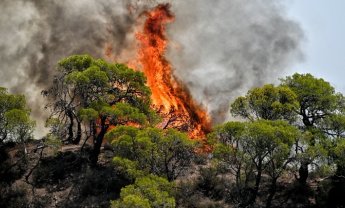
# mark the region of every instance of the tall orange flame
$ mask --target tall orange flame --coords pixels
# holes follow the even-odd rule
[[[147,77],[147,83],[152,92],[152,96],[153,104],[159,107],[163,113],[167,113],[174,109],[174,112],[187,118],[184,120],[189,122],[189,127],[187,130],[191,138],[203,138],[210,129],[210,123],[206,111],[194,101],[186,88],[173,75],[173,71],[170,62],[165,58],[165,54],[168,42],[166,35],[166,25],[174,20],[174,16],[170,11],[170,4],[160,4],[152,10],[146,13],[146,20],[143,27],[143,30],[136,35],[140,45],[138,61],[141,63],[144,73]]]
[[[203,139],[210,130],[211,125],[207,114],[205,110],[193,100],[187,89],[173,74],[173,70],[171,65],[165,57],[168,41],[166,34],[166,25],[174,21],[174,15],[171,13],[169,4],[161,4],[151,10],[145,13],[146,19],[141,29],[136,35],[139,45],[137,60],[132,60],[127,62],[128,66],[137,70],[141,68],[147,78],[147,84],[150,88],[152,92],[152,100],[155,107],[162,114],[163,120],[161,127],[164,128],[170,127],[180,129],[188,132],[190,138],[197,139],[195,138]],[[106,45],[105,50],[105,55],[110,59],[116,59],[112,54],[112,45]]]

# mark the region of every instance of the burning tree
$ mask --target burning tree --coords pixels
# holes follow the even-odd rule
[[[173,111],[174,115],[179,115],[180,118],[184,117],[187,119],[182,119],[182,123],[175,120],[174,125],[179,126],[184,123],[189,123],[187,130],[190,137],[195,138],[205,137],[203,136],[210,131],[210,123],[207,114],[201,106],[197,105],[185,87],[173,74],[173,70],[171,65],[165,57],[166,48],[168,44],[168,40],[166,36],[166,25],[174,20],[174,16],[170,10],[170,4],[161,4],[145,14],[147,18],[142,31],[136,35],[141,47],[139,51],[139,61],[143,67],[143,71],[147,77],[148,81],[148,85],[152,91],[152,100],[155,105],[161,107],[161,112],[166,113]],[[171,125],[171,117],[166,123]]]
[[[132,124],[131,125],[143,124],[147,122],[147,117],[152,118],[152,106],[164,119],[158,127],[163,129],[172,128],[188,132],[190,138],[203,138],[210,130],[210,123],[206,112],[202,107],[195,103],[188,91],[173,74],[172,66],[164,56],[168,42],[166,36],[166,25],[175,19],[169,8],[169,4],[162,4],[145,13],[146,19],[142,31],[137,33],[137,37],[140,47],[138,53],[138,67],[142,72],[131,70],[124,65],[107,63],[102,60],[95,60],[88,56],[72,56],[59,62],[59,74],[55,78],[51,88],[42,93],[52,101],[47,107],[53,112],[49,123],[53,131],[70,143],[78,144],[83,135],[94,138],[94,149],[92,160],[96,162],[104,136],[112,126]],[[82,121],[86,121],[85,126]],[[88,130],[83,131],[83,127]]]
[[[58,65],[59,74],[55,78],[52,87],[42,93],[51,100],[47,106],[51,111],[51,115],[50,122],[55,128],[53,133],[58,134],[59,137],[64,138],[69,142],[78,143],[84,133],[85,138],[93,137],[93,151],[91,157],[93,163],[97,162],[104,136],[109,129],[113,126],[129,124],[136,125],[134,124],[142,125],[148,122],[153,114],[150,108],[150,89],[145,85],[146,79],[142,72],[134,71],[121,64],[110,64],[100,59],[96,60],[87,55],[74,55],[60,61]],[[85,131],[82,131],[82,126],[84,126]]]
[[[169,42],[166,33],[166,25],[174,21],[174,15],[170,10],[170,4],[160,4],[151,10],[144,13],[146,19],[140,30],[136,35],[139,46],[137,60],[131,61],[138,64],[132,68],[143,71],[147,78],[147,84],[152,92],[152,102],[158,113],[164,118],[160,128],[175,128],[189,133],[189,138],[204,138],[206,134],[210,131],[210,122],[206,111],[194,101],[188,90],[173,74],[173,68],[169,61],[165,58],[165,53]],[[111,47],[106,48],[106,56],[111,57]]]

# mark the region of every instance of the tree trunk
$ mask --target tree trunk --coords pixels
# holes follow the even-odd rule
[[[236,172],[236,186],[237,190],[240,190],[240,186],[241,176],[241,167],[239,167]]]
[[[259,189],[261,181],[262,171],[262,161],[259,161],[257,168],[257,173],[255,183],[254,192],[253,190],[253,195],[251,197],[250,202],[249,200],[250,204],[251,204],[255,203]]]
[[[68,129],[68,136],[67,141],[74,143],[73,142],[73,135],[74,137],[73,132],[73,127],[74,121],[72,112],[69,110],[67,113],[68,119],[69,117],[70,123]]]
[[[98,157],[100,153],[101,146],[105,135],[108,129],[108,125],[104,124],[106,123],[106,119],[101,118],[101,129],[99,133],[95,139],[94,137],[94,145],[93,150],[91,154],[91,158],[90,159],[92,164],[95,165],[96,165],[98,161]]]
[[[270,189],[268,198],[266,204],[266,208],[270,208],[271,207],[271,203],[276,192],[276,188],[277,178],[273,178],[272,180]]]
[[[301,162],[301,165],[299,169],[299,182],[301,185],[305,185],[307,181],[309,173],[308,167],[309,163],[307,162]]]
[[[73,141],[73,144],[77,144],[76,145],[80,143],[82,134],[81,123],[80,121],[77,121],[77,133],[76,137]]]

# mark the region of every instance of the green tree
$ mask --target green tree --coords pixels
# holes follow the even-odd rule
[[[281,85],[275,87],[272,85],[266,85],[260,88],[255,88],[249,91],[245,97],[240,97],[234,101],[231,106],[231,111],[232,115],[241,117],[252,121],[258,119],[277,120],[281,119],[286,120],[300,129],[304,133],[302,137],[296,141],[294,146],[296,159],[297,157],[299,161],[299,180],[301,184],[305,184],[309,174],[309,165],[317,161],[323,161],[333,154],[333,150],[340,135],[343,136],[342,120],[344,115],[345,100],[341,93],[336,93],[333,87],[327,82],[322,79],[316,78],[309,74],[297,74],[281,79]]]
[[[69,142],[78,143],[84,133],[86,139],[92,136],[94,147],[91,156],[91,162],[96,163],[100,152],[100,148],[106,133],[110,127],[132,123],[143,125],[154,118],[153,113],[150,109],[150,89],[145,85],[146,79],[142,72],[135,71],[122,64],[110,64],[100,59],[96,60],[87,55],[76,55],[63,59],[58,64],[58,74],[55,78],[52,87],[42,93],[52,101],[47,107],[52,111],[51,118],[59,121],[59,126],[66,125],[66,128],[55,128],[58,129],[67,129],[67,132],[58,132],[60,137],[65,137]],[[82,126],[84,126],[85,131],[82,131]]]
[[[343,97],[340,93],[336,93],[334,89],[330,84],[330,83],[320,78],[316,78],[310,74],[301,74],[295,73],[294,75],[286,77],[285,79],[281,79],[282,85],[290,88],[297,96],[297,100],[299,104],[299,108],[296,112],[302,117],[302,121],[305,128],[309,127],[313,127],[318,124],[325,118],[335,113],[339,108],[343,108],[343,105],[338,105],[344,102]]]
[[[171,181],[175,179],[185,170],[190,167],[192,161],[195,155],[196,143],[188,138],[185,134],[173,129],[163,130],[155,128],[148,128],[140,129],[129,126],[119,126],[108,132],[106,136],[111,142],[115,149],[116,156],[128,159],[138,163],[138,169],[160,176],[164,177]]]
[[[249,176],[251,175],[253,168],[250,159],[244,152],[241,148],[240,144],[240,140],[243,135],[246,128],[246,123],[240,122],[228,122],[221,125],[215,127],[213,131],[208,135],[208,139],[214,144],[214,152],[213,150],[214,157],[219,168],[228,170],[231,174],[235,176],[236,180],[236,186],[239,191],[243,186],[247,188]]]
[[[343,139],[337,143],[337,144],[334,150],[335,156],[334,155],[335,161],[338,167],[337,170],[337,175],[340,176],[344,177],[345,175],[345,140]]]
[[[297,96],[292,90],[285,86],[278,86],[276,87],[270,84],[260,87],[249,90],[246,96],[237,98],[231,105],[231,114],[234,116],[238,116],[252,121],[260,119],[273,120],[277,120],[282,119],[292,121],[296,118],[294,113],[298,108]]]
[[[23,176],[27,169],[26,142],[33,137],[32,134],[36,123],[30,119],[30,111],[27,107],[25,97],[22,95],[11,94],[4,88],[0,87],[0,196],[0,202],[2,199],[4,203],[0,203],[1,204],[9,204],[4,201],[14,198],[9,193],[8,191],[12,183]],[[14,155],[9,152],[10,143],[18,144],[18,152]]]
[[[322,130],[327,136],[331,138],[329,142],[327,143],[329,148],[328,147],[329,151],[330,158],[332,158],[337,166],[337,170],[336,175],[340,175],[345,176],[345,166],[344,162],[343,162],[345,158],[342,152],[343,149],[344,151],[345,143],[345,115],[342,113],[338,113],[340,114],[335,114],[328,117],[325,120],[322,124]]]
[[[156,176],[152,175],[148,175],[148,176],[137,178],[134,184],[125,187],[121,189],[120,197],[121,198],[115,201],[112,201],[112,207],[117,208],[159,208],[164,207],[171,208],[175,207],[175,200],[173,196],[173,191],[174,185],[163,178]]]
[[[5,88],[0,88],[0,147],[5,143],[10,142],[23,143],[28,139],[32,137],[32,133],[35,125],[35,122],[30,119],[30,111],[27,107],[25,97],[22,95],[15,95],[9,94]]]
[[[289,87],[297,96],[297,100],[299,104],[299,108],[295,113],[299,115],[299,120],[295,124],[301,128],[305,132],[309,135],[307,140],[302,141],[302,143],[296,143],[296,149],[301,156],[301,162],[299,170],[299,180],[301,184],[305,184],[309,174],[309,165],[314,162],[318,158],[329,155],[327,152],[333,151],[329,145],[331,139],[330,134],[336,134],[339,129],[336,124],[337,122],[341,122],[340,118],[335,115],[341,115],[344,109],[344,98],[341,93],[336,93],[334,89],[330,84],[330,83],[320,78],[316,78],[310,74],[301,74],[295,73],[294,75],[286,77],[287,78],[281,80],[281,86]],[[327,125],[329,124],[333,124],[335,125]],[[324,127],[328,126],[328,129]]]
[[[223,165],[227,165],[229,169],[236,177],[237,188],[243,188],[239,184],[244,182],[244,188],[248,188],[249,175],[253,170],[255,173],[255,180],[252,194],[247,201],[242,202],[242,205],[246,205],[254,203],[259,191],[262,175],[264,173],[268,174],[271,179],[270,193],[267,200],[267,207],[269,207],[276,191],[276,184],[278,179],[292,160],[292,146],[294,142],[299,136],[299,131],[294,127],[283,121],[277,121],[259,120],[257,121],[240,123],[238,122],[229,122],[217,128],[213,134],[213,138],[217,138],[220,143],[215,146],[214,157]],[[244,170],[244,174],[240,172]]]

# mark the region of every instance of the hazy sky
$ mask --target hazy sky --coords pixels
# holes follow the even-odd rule
[[[345,0],[291,0],[286,3],[286,7],[290,16],[301,24],[306,36],[305,44],[303,48],[306,57],[304,63],[297,65],[292,69],[291,74],[293,71],[311,73],[316,76],[321,77],[330,82],[335,86],[336,90],[345,93],[345,29]]]

